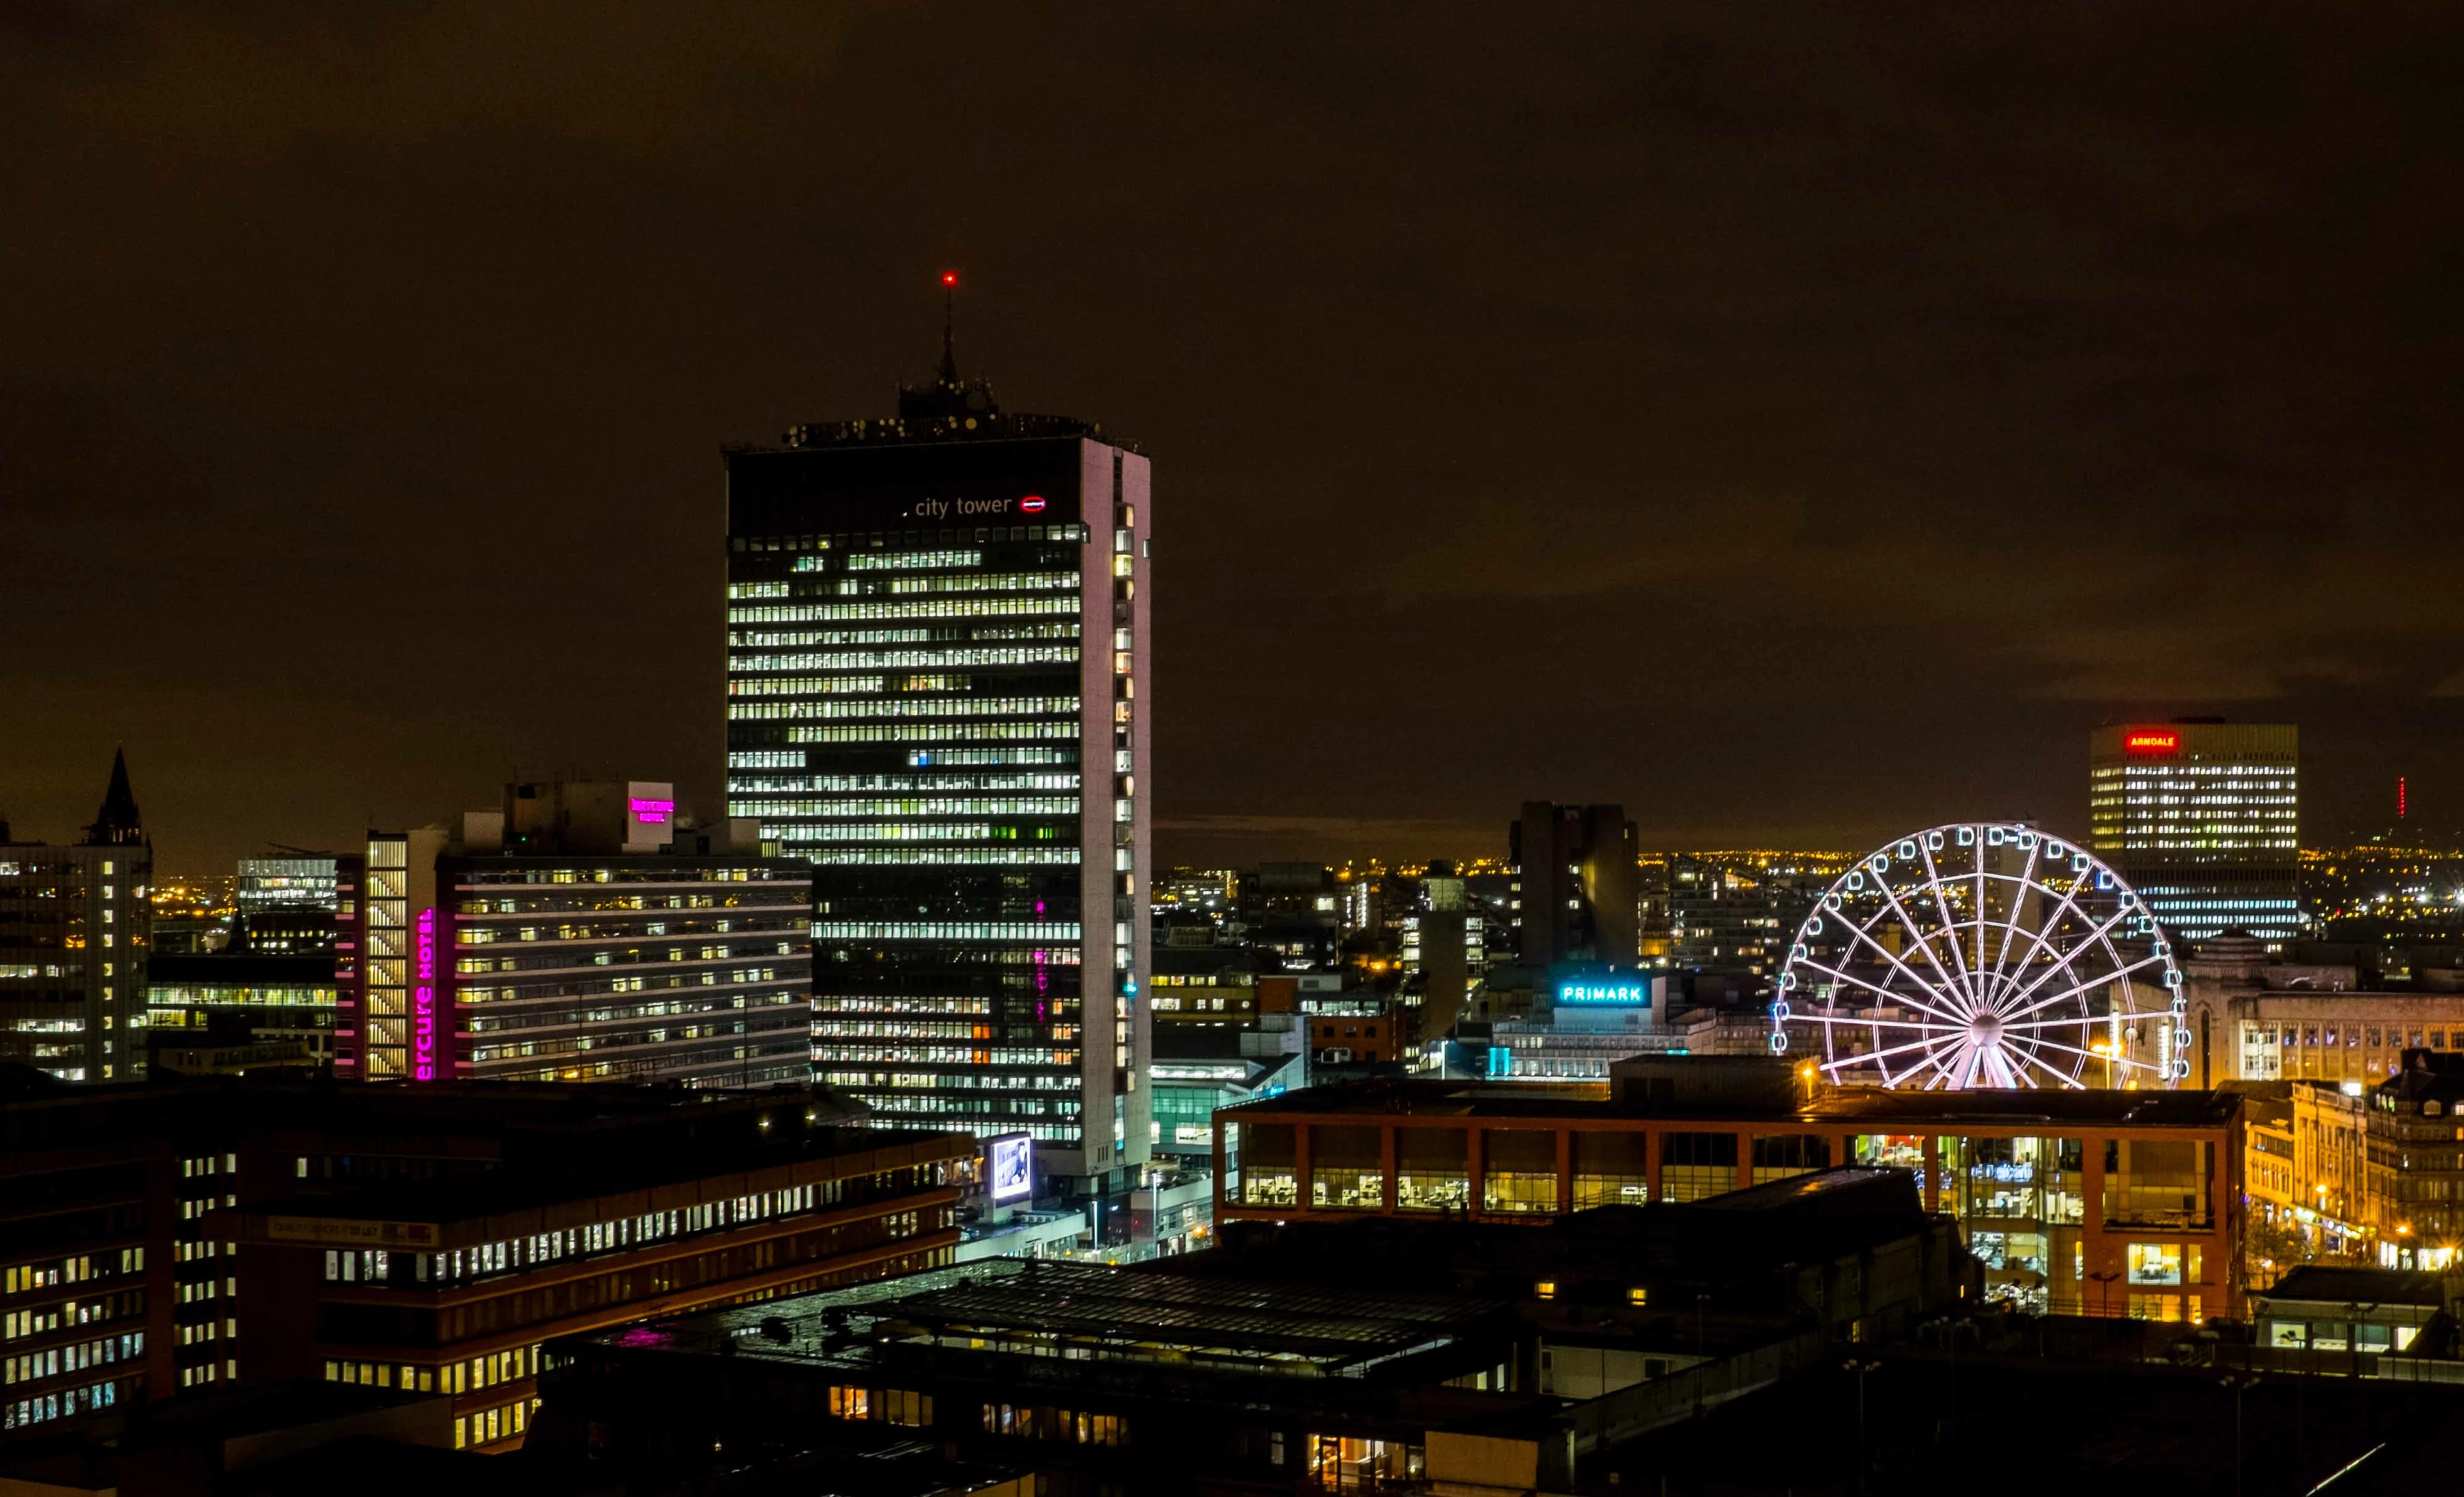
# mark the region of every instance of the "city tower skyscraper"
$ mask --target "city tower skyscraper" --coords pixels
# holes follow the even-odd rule
[[[2290,724],[2240,724],[2189,717],[2160,724],[2107,725],[2092,731],[2090,746],[2090,827],[2093,849],[2111,863],[2144,898],[2154,916],[2177,936],[2193,940],[2237,930],[2277,945],[2299,935],[2298,729]]]
[[[1032,1136],[1041,1171],[1085,1195],[1117,1190],[1148,1157],[1150,757],[1149,459],[1077,419],[1001,412],[986,384],[960,380],[947,341],[937,378],[900,391],[897,417],[796,427],[778,447],[725,451],[728,509],[728,815],[759,819],[762,837],[814,863],[814,1065],[818,1078],[863,1098],[889,1121]]]

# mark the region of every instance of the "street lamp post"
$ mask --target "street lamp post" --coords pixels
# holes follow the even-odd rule
[[[2119,1270],[2101,1270],[2089,1273],[2088,1277],[2100,1286],[2100,1304],[2105,1318],[2111,1318],[2110,1285],[2123,1276]]]
[[[1851,1359],[1844,1364],[1844,1369],[1858,1376],[1858,1406],[1857,1487],[1860,1497],[1866,1491],[1867,1466],[1866,1376],[1881,1366],[1878,1361]]]
[[[2244,1484],[2244,1437],[2243,1394],[2259,1379],[2246,1373],[2227,1374],[2220,1381],[2233,1393],[2234,1408],[2233,1439],[2234,1442],[2234,1497],[2243,1497]]]

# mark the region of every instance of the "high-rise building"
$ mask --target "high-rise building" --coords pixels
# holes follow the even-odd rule
[[[667,1082],[692,1087],[738,1088],[803,1081],[809,1073],[811,904],[808,865],[759,845],[748,822],[715,836],[678,831],[668,782],[509,784],[501,811],[466,813],[459,826],[369,832],[363,855],[341,860],[335,963],[341,998],[334,1066],[343,1079],[431,1082],[457,1079]]]
[[[1033,1135],[1042,1171],[1109,1191],[1148,1157],[1149,812],[1149,459],[1075,419],[1001,413],[986,385],[960,380],[946,346],[938,379],[900,392],[898,417],[794,428],[781,448],[728,450],[728,814],[759,819],[762,835],[814,863],[817,1075],[870,1103],[886,1119]]]
[[[117,756],[98,817],[75,847],[13,842],[8,825],[0,821],[0,1061],[28,1065],[64,1081],[90,1082],[141,1079],[147,1059],[143,1036],[150,947],[152,851],[131,791],[123,754]]]
[[[2299,935],[2298,729],[2290,724],[2232,724],[2213,719],[2179,719],[2164,724],[2108,725],[2092,731],[2090,745],[2090,824],[2093,846],[2146,901],[2150,913],[2177,937],[2196,940],[2237,930],[2277,946]]]
[[[1579,805],[1527,802],[1509,831],[1511,860],[1517,870],[1521,957],[1525,962],[1544,966],[1573,960],[1627,965],[1637,962],[1639,948],[1638,867],[1635,826],[1616,804]]]

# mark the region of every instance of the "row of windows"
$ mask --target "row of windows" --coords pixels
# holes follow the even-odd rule
[[[682,1209],[657,1211],[561,1231],[528,1235],[449,1252],[398,1254],[383,1250],[327,1251],[324,1266],[326,1281],[398,1284],[448,1284],[466,1282],[593,1253],[622,1251],[672,1238],[726,1229],[789,1213],[838,1203],[850,1182],[832,1180],[759,1193]],[[903,1171],[870,1178],[877,1183],[905,1176]]]
[[[734,800],[729,803],[730,817],[945,816],[989,815],[1076,816],[1082,808],[1078,796],[1006,798],[943,797],[902,799],[874,798],[837,800]]]
[[[1078,922],[961,922],[940,921],[876,922],[815,920],[810,931],[814,940],[907,939],[1025,939],[1073,941],[1081,938],[1082,931]]]
[[[121,1273],[143,1271],[144,1248],[138,1246],[97,1255],[89,1254],[11,1266],[0,1271],[0,1293],[14,1294]]]
[[[994,1096],[986,1094],[996,1090],[989,1082],[970,1088],[968,1078],[930,1072],[828,1071],[824,1074],[827,1083],[864,1091],[867,1103],[879,1111],[974,1116],[1077,1116],[1083,1113],[1082,1103],[1067,1098],[1051,1100],[1030,1096]],[[1079,1076],[1039,1075],[1029,1079],[1049,1090],[1073,1091],[1081,1090]]]
[[[0,1359],[0,1383],[11,1384],[78,1371],[143,1355],[144,1332],[134,1332]]]
[[[2245,1025],[2244,1040],[2245,1046],[2276,1046],[2312,1047],[2340,1046],[2352,1046],[2410,1047],[2448,1048],[2449,1030],[2413,1028],[2409,1030],[2355,1025],[2340,1028],[2336,1025],[2283,1025],[2279,1034],[2277,1024]],[[2464,1046],[2464,1028],[2457,1033],[2459,1046]]]
[[[957,995],[923,997],[863,995],[820,995],[813,1000],[816,1012],[937,1015],[991,1015],[993,1000],[983,996]],[[1067,1038],[1061,1031],[1065,1026],[1055,1026],[1055,1037]]]
[[[1082,626],[1072,621],[1025,624],[981,625],[961,628],[948,626],[846,629],[730,631],[728,643],[731,649],[813,649],[891,644],[954,644],[961,641],[991,642],[1032,640],[1074,640],[1082,637]]]
[[[828,1391],[828,1409],[832,1417],[849,1420],[879,1420],[903,1426],[929,1427],[933,1420],[934,1399],[930,1395],[896,1389],[881,1390],[877,1398],[874,1391],[864,1387],[831,1386]]]
[[[1081,787],[1081,775],[1072,773],[989,775],[821,774],[794,777],[731,776],[727,786],[731,795],[925,790],[955,791],[1075,791]],[[756,815],[756,810],[738,809],[737,805],[763,806],[772,803],[744,802],[732,804],[730,815]]]
[[[0,1428],[15,1429],[114,1405],[117,1400],[116,1383],[104,1382],[88,1387],[19,1400],[0,1406]]]
[[[885,698],[847,701],[730,704],[728,715],[731,719],[812,718],[917,718],[1077,714],[1082,700],[1073,695],[1027,697],[961,697],[909,700]]]
[[[1076,611],[1076,598],[1059,594],[1041,597],[893,602],[854,602],[803,604],[751,604],[729,608],[728,623],[814,623],[864,619],[949,618],[1051,615]]]
[[[885,1065],[902,1064],[971,1067],[1001,1066],[1045,1066],[1074,1068],[1081,1057],[1077,1049],[1033,1049],[1014,1047],[955,1046],[909,1044],[853,1045],[839,1043],[833,1035],[833,1043],[813,1045],[811,1054],[815,1064],[831,1063]],[[1024,1088],[1029,1079],[1049,1080],[1053,1078],[998,1077],[938,1078],[937,1084],[956,1085],[977,1090]]]
[[[984,592],[1035,592],[1064,589],[1074,592],[1082,585],[1082,576],[1077,570],[1050,572],[1001,573],[961,573],[946,576],[891,579],[887,590],[893,594]]]
[[[1123,1417],[1052,1407],[988,1403],[981,1406],[984,1433],[1020,1438],[1118,1447],[1130,1443],[1128,1421]],[[1331,1470],[1327,1486],[1334,1486]]]
[[[985,724],[956,723],[928,725],[794,727],[786,732],[789,742],[941,742],[961,740],[1075,739],[1080,736],[1080,725],[1075,721],[1001,722]],[[928,755],[910,755],[911,765],[960,761],[949,751],[935,750]],[[985,763],[1039,761],[1019,758],[989,758],[965,761]],[[1072,762],[1077,759],[1074,751],[1051,762]]]
[[[884,691],[885,677],[879,674],[780,677],[759,677],[747,679],[731,679],[728,683],[728,694],[741,696],[847,693],[876,693]],[[900,690],[917,689],[901,686]]]
[[[875,552],[849,554],[845,559],[847,571],[882,570],[915,570],[981,565],[983,553],[979,549],[941,549],[906,552]],[[817,571],[826,569],[828,556],[798,557],[794,569],[798,571]]]
[[[960,865],[1068,866],[1081,863],[1080,849],[1066,847],[1031,848],[940,848],[926,849],[865,849],[814,851],[808,860],[817,866],[929,866]],[[806,840],[789,833],[783,840],[796,842]]]
[[[972,539],[979,545],[988,541],[1052,540],[1087,541],[1089,529],[1083,523],[1069,522],[1045,525],[967,526],[811,535],[731,538],[733,552],[853,552],[848,563],[865,555],[933,554],[929,552],[882,552],[885,545],[916,547],[938,544],[945,550]],[[872,550],[866,551],[868,539]]]
[[[957,646],[935,649],[780,654],[753,653],[731,655],[728,666],[731,676],[755,671],[873,670],[889,668],[950,668],[1030,665],[1077,665],[1082,655],[1075,645],[1043,645],[1039,646]]]

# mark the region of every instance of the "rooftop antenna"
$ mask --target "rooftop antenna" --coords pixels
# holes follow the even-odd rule
[[[954,327],[954,313],[955,292],[958,278],[956,271],[944,271],[940,278],[944,293],[945,307],[944,350],[940,373],[941,382],[945,385],[957,385],[958,378],[955,359]]]

